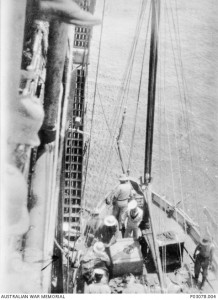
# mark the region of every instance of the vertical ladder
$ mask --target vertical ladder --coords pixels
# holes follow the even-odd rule
[[[81,118],[81,124],[78,129],[83,132],[85,97],[85,83],[88,60],[89,44],[91,36],[91,28],[82,26],[77,26],[75,29],[74,40],[73,63],[77,67],[76,76],[76,82],[74,94],[73,107],[70,125],[67,132],[64,165],[64,185],[63,222],[68,223],[70,240],[75,240],[80,233],[80,215],[81,205],[82,187],[83,155],[84,135],[75,131],[75,127],[74,125],[76,116]],[[84,0],[81,5],[84,9],[93,12],[96,0],[88,1]]]
[[[81,205],[82,183],[83,154],[83,134],[75,131],[74,122],[77,116],[81,117],[82,121],[79,130],[82,131],[83,129],[84,100],[85,77],[84,70],[78,68],[77,72],[76,87],[74,99],[72,121],[68,129],[66,142],[65,155],[65,166],[64,170],[65,174],[64,198],[63,217],[63,221],[69,223],[71,232],[70,234],[73,238],[73,236],[77,236],[80,231],[80,211]]]

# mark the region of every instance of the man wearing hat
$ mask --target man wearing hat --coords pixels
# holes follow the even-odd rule
[[[104,244],[101,242],[96,242],[93,247],[93,251],[95,256],[95,268],[100,268],[105,270],[108,271],[108,267],[109,269],[111,263],[108,254],[106,253]]]
[[[104,242],[105,247],[109,247],[115,243],[118,237],[119,231],[118,227],[118,223],[116,219],[113,215],[112,215],[105,217],[105,218],[101,224],[96,232],[96,238],[98,238],[103,244]]]
[[[141,222],[143,217],[143,213],[142,209],[139,208],[136,200],[133,200],[128,203],[128,209],[126,213],[127,219],[127,225],[125,233],[125,237],[131,237],[131,236],[133,232],[133,238],[136,239],[139,237],[139,225]]]
[[[207,277],[208,272],[208,268],[211,264],[213,259],[215,248],[215,246],[213,245],[211,237],[207,236],[201,238],[199,245],[196,248],[194,252],[193,258],[195,259],[195,264],[194,268],[195,274],[195,280],[198,281],[198,278],[200,273],[201,267],[202,269],[202,282],[200,288],[203,288],[204,285]],[[197,251],[199,253],[196,255]]]
[[[104,244],[101,242],[96,242],[93,247],[91,247],[81,260],[81,272],[84,280],[89,284],[93,281],[94,270],[97,268],[104,270],[105,278],[108,278],[108,274],[111,263],[110,259],[107,253],[106,253]]]
[[[102,218],[99,217],[99,211],[96,207],[91,214],[90,218],[87,223],[85,228],[84,235],[86,238],[86,243],[87,247],[90,247],[93,243],[93,239],[94,241],[95,234],[100,225],[102,221]]]
[[[119,223],[119,229],[122,230],[123,226],[124,226],[126,213],[129,199],[130,199],[132,188],[128,180],[128,178],[125,174],[121,174],[119,178],[120,183],[115,192],[114,197],[114,204],[113,202],[114,207],[113,212],[114,216],[118,219]]]
[[[125,285],[122,293],[125,294],[144,294],[148,292],[146,284],[142,285],[139,281],[139,279],[137,279],[130,273],[131,274],[127,274],[124,278],[123,281]]]
[[[109,286],[104,280],[105,273],[103,269],[99,268],[98,268],[94,270],[94,282],[86,287],[84,292],[86,293],[93,294],[106,294],[111,293],[111,290]]]

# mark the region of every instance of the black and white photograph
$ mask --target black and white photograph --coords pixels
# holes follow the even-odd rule
[[[116,294],[139,294],[143,297],[182,297],[186,299],[208,298],[215,299],[218,292],[218,0],[1,0],[1,48],[0,157],[0,298],[52,298],[70,299],[81,294],[104,294],[107,299]]]

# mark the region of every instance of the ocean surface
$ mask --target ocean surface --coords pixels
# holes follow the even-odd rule
[[[218,16],[218,2],[214,0],[161,0],[161,8],[158,40],[159,48],[154,137],[152,171],[152,189],[174,204],[181,201],[179,205],[200,225],[200,232],[204,232],[207,225],[217,241],[217,231],[212,228],[203,212],[205,205],[214,219],[218,221]],[[148,76],[150,22],[150,1],[144,2],[144,14],[141,26],[137,27],[142,9],[142,0],[97,0],[95,15],[102,16],[102,26],[94,27],[90,49],[90,61],[86,91],[86,131],[91,133],[86,138],[90,143],[89,159],[87,166],[87,173],[84,178],[85,182],[84,199],[86,205],[91,208],[104,199],[105,195],[117,184],[119,176],[122,172],[120,161],[116,151],[116,141],[125,105],[126,113],[123,129],[122,145],[125,167],[130,169],[130,175],[137,178],[143,176],[144,164],[146,115]],[[134,39],[138,36],[132,60],[130,54]],[[130,148],[132,151],[131,159],[129,159]],[[129,73],[129,80],[124,80]],[[134,129],[136,134],[132,140]],[[138,109],[136,115],[137,101]],[[140,79],[141,85],[139,94]]]

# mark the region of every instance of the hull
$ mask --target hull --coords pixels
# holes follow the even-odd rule
[[[164,261],[163,254],[164,246],[161,246],[161,242],[158,243],[160,253],[162,269],[166,271],[163,275],[165,287],[162,292],[167,293],[198,293],[199,291],[200,282],[196,284],[193,279],[194,271],[194,266],[193,253],[200,239],[200,233],[198,230],[198,225],[194,223],[192,219],[185,213],[181,209],[175,208],[174,212],[169,216],[169,210],[174,207],[168,201],[152,191],[151,215],[154,226],[154,230],[157,238],[167,232],[174,232],[177,240],[179,242],[182,249],[182,260],[178,262],[174,261],[172,257],[167,257]],[[154,244],[151,229],[141,231],[143,237],[147,243],[150,253],[144,261],[143,266],[144,269],[143,274],[140,278],[146,278],[146,284],[144,283],[146,293],[162,293],[158,280],[158,274],[155,267],[155,262],[153,258],[155,255]],[[214,293],[218,292],[217,263],[217,256],[215,256],[212,270],[208,270],[208,279],[203,289],[203,293]],[[103,218],[108,215],[112,215],[112,205],[106,205],[104,200],[99,206],[100,216]],[[83,243],[81,237],[75,247],[81,250],[84,255],[88,249]],[[169,241],[165,243],[166,248],[174,242]],[[116,294],[116,290],[121,291],[117,286],[114,292]],[[111,278],[110,282],[114,285],[113,278]],[[147,284],[155,281],[155,284]],[[118,282],[119,278],[114,280]],[[78,290],[75,287],[74,292]],[[85,219],[87,220],[87,215]],[[199,278],[201,281],[201,276]]]

